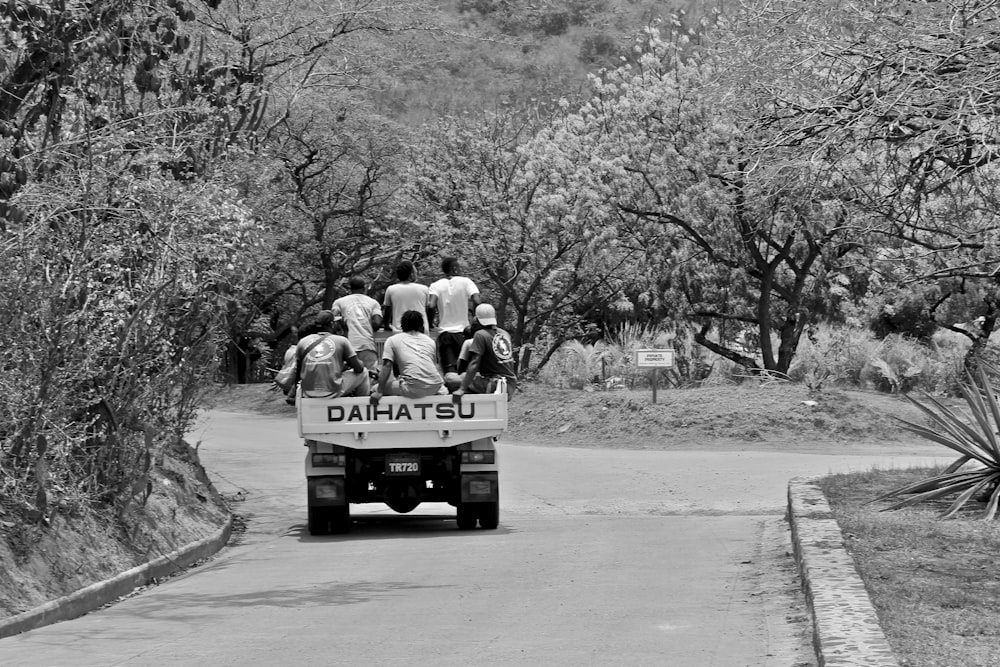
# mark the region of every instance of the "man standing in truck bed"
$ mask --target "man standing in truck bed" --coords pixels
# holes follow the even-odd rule
[[[366,285],[364,279],[359,276],[353,276],[348,282],[351,293],[334,301],[331,308],[335,321],[341,317],[347,328],[347,337],[362,363],[372,372],[378,369],[378,355],[373,333],[382,326],[382,315],[379,303],[365,293]]]
[[[397,332],[402,331],[401,322],[402,315],[406,312],[411,310],[419,312],[424,321],[424,332],[431,330],[427,311],[428,307],[429,291],[427,286],[416,282],[416,273],[413,264],[407,259],[398,264],[395,271],[398,282],[389,286],[385,291],[382,309],[383,313],[383,322],[385,329]]]
[[[457,374],[458,357],[465,339],[463,332],[469,325],[470,310],[480,304],[480,291],[472,280],[459,274],[461,270],[458,258],[448,256],[442,260],[441,267],[444,277],[431,284],[429,291],[429,310],[436,311],[440,331],[437,338],[438,356],[444,375]]]

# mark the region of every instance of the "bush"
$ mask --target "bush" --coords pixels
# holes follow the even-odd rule
[[[836,325],[823,325],[815,328],[801,342],[789,373],[791,380],[802,382],[817,390],[827,386],[867,388],[892,393],[907,392],[915,389],[937,394],[956,392],[961,379],[962,361],[970,343],[960,335],[946,331],[938,331],[925,343],[896,333],[880,340],[867,329]]]
[[[826,386],[859,386],[863,384],[862,376],[879,343],[868,330],[851,327],[833,326],[819,326],[811,329],[801,342],[788,374],[793,381],[803,382],[817,391]]]
[[[613,38],[605,34],[596,34],[592,35],[586,35],[583,39],[580,49],[580,60],[589,64],[602,64],[607,65],[611,64],[618,55],[620,50],[619,46]]]
[[[861,375],[861,385],[892,393],[906,393],[916,389],[931,393],[950,393],[958,386],[961,369],[961,358],[940,357],[936,354],[939,350],[902,335],[894,334],[883,339],[873,353]],[[955,351],[955,347],[944,347],[939,351]]]
[[[550,386],[575,388],[594,387],[645,387],[651,384],[651,369],[639,369],[634,364],[635,351],[639,349],[672,349],[674,353],[674,368],[659,370],[658,381],[661,386],[671,385],[679,387],[703,383],[734,382],[744,370],[728,360],[717,357],[695,342],[693,328],[682,325],[673,329],[632,323],[623,325],[604,339],[588,345],[575,340],[564,343],[545,366],[538,371],[538,381]]]
[[[915,338],[922,341],[928,341],[933,335],[937,326],[927,304],[920,297],[909,294],[899,295],[894,302],[885,302],[871,319],[870,326],[877,337],[884,338],[894,334]]]
[[[817,391],[831,387],[873,389],[889,393],[902,393],[919,390],[932,394],[956,394],[963,378],[963,359],[970,345],[968,338],[954,332],[939,330],[925,343],[896,333],[880,340],[867,328],[838,325],[820,325],[812,328],[802,340],[788,375],[791,381],[800,382]],[[538,375],[540,381],[551,386],[577,388],[592,386],[645,387],[650,383],[650,370],[636,368],[633,362],[635,349],[674,349],[675,368],[660,372],[661,385],[685,386],[741,382],[750,377],[745,368],[714,354],[694,342],[693,327],[681,325],[670,328],[627,324],[592,345],[574,341],[565,343]],[[989,360],[998,353],[992,345],[987,351]],[[748,349],[744,352],[752,356],[758,350]]]
[[[104,183],[106,196],[87,198],[102,184],[96,176],[78,179],[72,171],[44,186],[28,185],[20,191],[17,202],[29,215],[28,224],[6,228],[1,256],[7,269],[0,278],[0,293],[9,315],[0,322],[0,384],[6,398],[0,406],[0,491],[43,517],[55,506],[70,511],[89,502],[113,506],[122,513],[144,486],[152,463],[168,447],[179,443],[195,419],[199,396],[215,366],[226,314],[239,292],[246,248],[256,243],[257,225],[229,190],[203,185],[192,189],[169,179],[130,175],[125,169]],[[120,201],[118,210],[108,210],[106,201]]]

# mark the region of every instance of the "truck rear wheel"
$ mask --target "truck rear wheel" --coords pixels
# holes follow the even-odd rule
[[[470,530],[475,528],[477,520],[477,509],[474,504],[468,503],[459,503],[457,506],[457,516],[456,514],[457,525],[460,530]]]
[[[308,507],[308,528],[310,535],[317,536],[332,534],[343,534],[349,532],[351,524],[350,514],[348,505],[336,507]]]
[[[478,518],[481,528],[486,529],[496,529],[499,524],[499,502],[490,502],[486,503],[479,503],[477,508],[478,512]]]
[[[341,506],[328,508],[329,513],[330,531],[334,534],[344,534],[349,532],[351,527],[351,521],[349,504]]]
[[[329,524],[326,507],[308,507],[308,530],[310,535],[317,536],[329,534]]]

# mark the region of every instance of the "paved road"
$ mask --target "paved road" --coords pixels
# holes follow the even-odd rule
[[[405,517],[379,507],[363,508],[351,535],[313,538],[305,530],[303,455],[292,419],[214,413],[197,434],[202,459],[222,493],[237,499],[233,508],[248,520],[248,531],[211,562],[99,612],[0,641],[0,665],[573,665],[663,665],[680,667],[781,666],[814,664],[804,632],[807,626],[788,557],[788,535],[782,520],[789,477],[927,462],[930,449],[905,456],[595,450],[502,443],[501,528],[495,531],[458,532],[448,505],[425,505]]]

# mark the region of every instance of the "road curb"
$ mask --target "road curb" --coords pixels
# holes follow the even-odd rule
[[[36,608],[5,619],[0,619],[0,639],[57,622],[79,617],[131,592],[155,579],[166,577],[202,559],[217,553],[229,541],[233,528],[233,518],[231,514],[225,525],[210,536],[189,544],[161,557],[126,571],[110,579],[92,584],[71,594],[48,602]]]
[[[898,667],[864,585],[852,559],[845,547],[839,526],[820,487],[815,482],[816,478],[794,478],[788,483],[788,519],[791,527],[793,550],[813,623],[813,642],[820,667]]]

